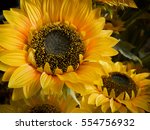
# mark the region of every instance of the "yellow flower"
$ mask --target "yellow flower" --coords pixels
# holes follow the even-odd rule
[[[27,100],[28,99],[22,100],[24,99],[16,101],[11,101],[11,103],[9,106],[8,104],[0,105],[0,113],[69,113],[73,111],[77,105],[77,103],[73,100],[71,96],[66,96],[68,97],[60,96],[55,94],[51,94],[48,96],[44,96],[42,95],[34,96],[31,98]]]
[[[96,1],[105,3],[111,6],[118,6],[125,7],[123,6],[128,7],[137,8],[137,6],[134,1],[135,0],[96,0]]]
[[[3,81],[9,81],[8,88],[14,88],[12,99],[14,100],[22,98],[25,96],[25,98],[29,98],[34,95],[42,89],[45,90],[45,94],[48,95],[49,92],[62,93],[62,89],[65,83],[67,86],[75,91],[80,93],[84,92],[84,84],[92,83],[95,79],[96,75],[99,71],[100,67],[98,63],[99,60],[106,61],[110,61],[110,57],[117,54],[116,50],[112,48],[119,41],[112,37],[111,38],[112,31],[108,30],[103,30],[105,23],[105,18],[99,16],[99,9],[92,10],[92,0],[26,0],[20,0],[20,9],[10,9],[10,11],[3,11],[4,16],[8,22],[3,25],[0,25],[0,46],[5,49],[0,53],[0,69],[6,72],[3,77]]]
[[[118,62],[110,64],[109,64],[105,62],[100,62],[104,69],[104,74],[102,77],[103,86],[99,85],[95,88],[95,92],[91,93],[88,98],[88,104],[97,105],[95,106],[100,108],[102,112],[150,112],[150,79],[146,79],[150,74],[150,73],[142,73],[136,74],[134,69],[128,70],[127,69],[122,63]]]
[[[117,19],[113,19],[111,22],[107,22],[105,25],[104,29],[108,30],[112,30],[116,33],[119,34],[119,32],[124,31],[125,31],[124,24],[124,22],[119,19],[115,20]]]
[[[139,63],[136,63],[132,61],[126,61],[122,63],[125,65],[126,65],[127,69],[128,70],[132,69],[136,69],[136,73],[138,73],[149,72],[148,68],[144,67],[142,67],[144,66]]]

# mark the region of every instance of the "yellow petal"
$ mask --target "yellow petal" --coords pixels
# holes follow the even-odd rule
[[[65,0],[64,2],[63,0],[62,6],[60,12],[60,20],[62,21],[66,21],[64,20],[69,21],[70,21],[74,18],[71,18],[75,16],[74,15],[75,10],[74,12],[73,7],[74,9],[73,4],[75,7],[77,2],[75,1]]]
[[[83,38],[84,37],[86,36],[86,32],[85,31],[81,31],[80,34]],[[85,44],[86,44],[86,43],[85,42]]]
[[[85,55],[84,54],[85,59],[89,59],[91,60],[93,59],[91,58],[100,60],[103,58],[101,57],[108,56],[112,56],[117,54],[117,51],[115,49],[111,48],[116,45],[118,41],[119,40],[117,40],[114,38],[110,37],[104,38],[98,38],[100,37],[92,39],[88,45],[87,44],[87,49]]]
[[[76,93],[80,93],[80,95],[84,96],[84,95],[88,95],[91,92],[85,89],[85,87],[84,84],[81,83],[70,83],[70,82],[65,82],[65,84],[69,89],[73,90],[74,92],[76,92]],[[84,104],[85,102],[83,104],[86,105]],[[77,103],[80,104],[80,103]],[[80,102],[78,101],[78,102]]]
[[[23,65],[16,69],[12,75],[9,81],[8,87],[11,88],[20,88],[26,86],[32,82],[37,75],[38,72],[33,68],[29,65],[28,64],[24,64],[26,65]]]
[[[87,46],[90,46],[90,48],[94,48],[107,47],[114,47],[118,42],[118,40],[112,37],[106,37],[102,38],[104,37],[100,38],[99,37],[97,38],[92,39],[90,44]],[[102,49],[101,51],[103,51]]]
[[[85,25],[87,19],[91,10],[92,10],[92,1],[90,0],[84,0],[80,1],[80,3],[79,1],[75,1],[74,5],[75,4],[76,6],[76,2],[78,2],[79,2],[78,4],[78,5],[75,9],[74,7],[74,11],[77,13],[74,14],[74,18],[73,21],[74,19],[73,23],[79,28],[80,28],[84,25]],[[74,6],[73,3],[72,6]],[[79,19],[76,19],[77,18]]]
[[[96,99],[96,106],[99,106],[108,102],[109,102],[109,99],[102,94],[100,94]]]
[[[115,71],[120,72],[122,72],[123,64],[120,62],[116,62],[114,65],[114,67]]]
[[[83,55],[81,54],[80,53],[79,57],[80,65],[83,61]]]
[[[113,31],[111,30],[101,30],[100,35],[99,36],[103,38],[104,36],[104,38],[109,37],[110,37]]]
[[[42,9],[42,6],[43,0],[31,0],[32,3],[35,4],[38,9]]]
[[[118,111],[121,113],[127,113],[127,108],[123,105],[122,104]]]
[[[115,98],[115,92],[113,88],[110,93],[110,97],[111,97]]]
[[[141,73],[139,74],[138,74],[133,78],[137,81],[139,81],[144,79],[148,77],[149,75],[150,77],[150,73]]]
[[[86,33],[85,37],[84,35],[84,40],[85,40],[95,37],[100,37],[100,33],[103,28],[105,23],[105,19],[101,17],[100,18],[94,21],[93,20],[88,22],[88,24],[84,24],[84,26],[78,29],[80,29],[80,32],[85,31]]]
[[[23,98],[24,98],[24,96],[23,89],[21,88],[15,88],[14,90],[13,88],[12,99],[14,101],[19,100]]]
[[[132,91],[132,97],[130,98],[135,98],[135,94],[133,90]]]
[[[26,63],[26,60],[27,52],[22,50],[22,51],[17,50],[15,51],[5,51],[1,52],[0,57],[0,61],[8,65],[13,66],[20,66]]]
[[[52,74],[52,72],[50,68],[50,66],[48,62],[46,62],[44,67],[44,71],[48,74]]]
[[[63,71],[61,69],[57,68],[55,70],[55,74],[63,74]]]
[[[73,72],[74,71],[73,66],[71,66],[71,65],[67,67],[67,72]]]
[[[37,66],[36,63],[35,59],[34,50],[30,48],[28,51],[28,55],[27,59],[29,63],[31,63],[35,68]]]
[[[94,82],[94,86],[95,84],[99,92],[102,92],[102,87],[104,84],[103,85],[103,80],[101,78],[99,79],[98,80]]]
[[[0,70],[2,71],[6,71],[9,67],[9,66],[1,62],[0,63]]]
[[[4,16],[8,22],[12,25],[14,25],[15,28],[20,31],[27,36],[30,26],[30,23],[27,17],[20,13],[19,12],[18,10],[11,9],[11,11],[5,11],[7,10],[3,11]]]
[[[69,73],[65,73],[61,75],[57,74],[58,78],[61,80],[65,81],[76,82],[74,83],[78,82],[79,79],[76,73],[74,72],[67,72]]]
[[[146,112],[150,112],[150,106],[149,102],[145,99],[143,99],[143,98],[139,96],[140,97],[136,97],[132,102],[133,105],[137,107],[142,108],[142,109],[148,111]]]
[[[23,87],[23,91],[25,98],[29,98],[36,94],[41,88],[40,81],[40,75],[38,72],[35,77],[31,78],[33,80],[31,81],[26,84],[27,85]]]
[[[20,6],[21,10],[25,11],[26,9],[25,5],[25,1],[24,0],[20,0]]]
[[[145,80],[138,81],[138,85],[139,87],[143,87],[147,85],[150,85],[150,79],[143,79]]]
[[[126,101],[125,103],[124,101],[124,103],[128,109],[132,112],[137,113],[138,112],[138,108],[134,106],[131,102]]]
[[[44,72],[43,72],[40,78],[41,85],[43,89],[43,91],[47,96],[50,92],[54,93],[58,93],[56,94],[60,93],[59,94],[61,93],[64,82],[59,80],[56,76],[52,76],[47,74]]]
[[[125,100],[130,100],[130,97],[128,93],[126,91],[125,93]]]
[[[124,99],[125,95],[125,93],[123,91],[117,98],[117,99],[122,100]]]
[[[61,21],[61,14],[60,16],[62,6],[62,2],[65,2],[61,0],[49,0],[49,3],[47,5],[47,11],[49,15],[51,23],[52,22],[56,22]]]
[[[55,82],[52,80],[52,76],[47,74],[44,72],[43,72],[40,78],[41,85],[43,89],[48,88],[46,87],[51,87],[51,84],[54,84],[51,82]]]
[[[89,53],[87,50],[88,54],[87,52],[84,57],[85,57],[85,60],[92,62],[98,62],[99,60],[103,60],[103,57],[98,53],[100,52]]]
[[[23,48],[24,47],[24,43],[19,40],[19,39],[11,37],[6,38],[1,35],[0,38],[0,46],[4,48],[4,49],[11,50],[19,50]],[[2,36],[3,38],[4,39],[1,38]]]
[[[102,104],[101,108],[102,112],[107,112],[108,108],[109,110],[110,104],[108,101],[107,103],[103,104]]]
[[[35,5],[29,1],[25,1],[25,5],[28,16],[33,27],[36,29],[37,27],[40,23],[39,23],[42,17],[41,14],[40,10],[35,6],[37,5]]]
[[[88,94],[96,92],[96,91],[92,86],[87,84],[84,82],[82,83],[78,82],[74,83],[70,82],[65,82],[66,86],[70,88],[76,92],[80,93],[82,95],[88,95]]]
[[[5,24],[0,25],[0,32],[2,36],[3,34],[6,35],[6,34],[12,37],[14,37],[14,38],[18,38],[20,41],[21,39],[24,40],[24,39],[27,39],[26,35],[23,34],[19,29],[16,28],[15,30],[14,27],[10,24],[7,23]],[[4,36],[8,38],[8,36]],[[25,34],[28,33],[26,32]],[[19,35],[20,37],[18,37]],[[11,33],[14,33],[14,34]],[[14,35],[15,34],[15,35]]]
[[[113,70],[112,66],[110,65],[113,63],[109,64],[108,62],[103,61],[99,61],[99,62],[102,66],[104,69],[105,67],[104,71],[105,73],[103,74],[108,75],[110,71],[111,73]]]
[[[107,88],[104,87],[103,90],[103,94],[106,96],[108,96],[108,93]]]
[[[26,42],[26,40],[25,36],[18,31],[12,28],[10,27],[12,26],[6,26],[6,28],[4,28],[5,26],[4,27],[0,26],[0,31],[1,29],[0,34],[0,46],[4,48],[4,49],[11,50],[22,49],[24,46]]]
[[[102,56],[114,56],[118,54],[118,51],[113,48],[106,48],[108,49],[105,48],[101,50],[105,51],[104,52],[103,54],[102,52]]]
[[[48,23],[50,20],[48,12],[51,12],[49,11],[49,7],[50,3],[49,5],[50,0],[46,0],[44,1],[43,2],[43,9],[42,7],[43,11],[44,13],[45,11],[43,18],[43,20],[44,24]]]
[[[88,62],[86,63],[82,63],[79,67],[76,72],[79,78],[80,78],[80,82],[81,81],[91,84],[89,83],[95,83],[93,82],[97,81],[100,77],[99,73],[100,75],[102,72],[100,64],[96,63],[92,63]]]
[[[110,107],[112,112],[114,113],[114,112],[118,111],[118,110],[121,106],[121,104],[113,100],[115,99],[111,98],[110,101]]]
[[[52,82],[51,86],[52,86],[54,87],[50,87],[50,91],[60,95],[62,94],[62,89],[64,85],[64,82],[60,80],[57,76],[53,76],[52,79],[54,82]]]
[[[88,104],[90,104],[95,105],[96,101],[96,98],[100,95],[97,93],[93,93],[89,96],[88,100]]]
[[[37,71],[42,73],[43,71],[43,67],[41,67],[43,66],[39,67],[38,66]]]
[[[10,68],[8,68],[5,72],[2,78],[2,81],[9,81],[9,80],[11,76],[15,70],[17,68],[12,67]]]
[[[145,110],[141,109],[143,108],[138,108],[138,113],[145,113]]]
[[[94,19],[95,20],[99,18],[101,13],[101,9],[100,8],[96,8],[91,10],[89,15],[87,19],[89,21],[93,20]]]

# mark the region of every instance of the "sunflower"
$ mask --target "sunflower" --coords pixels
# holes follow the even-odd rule
[[[74,110],[77,105],[77,104],[74,99],[70,96],[69,95],[67,96],[66,97],[54,94],[49,94],[49,96],[39,95],[41,94],[31,97],[33,98],[27,99],[23,99],[15,101],[11,101],[10,105],[6,104],[2,105],[0,105],[0,113],[32,113],[68,113],[73,111],[71,110]]]
[[[108,30],[106,29],[110,30],[114,30],[112,31],[118,34],[119,34],[119,32],[125,31],[124,24],[124,22],[119,19],[115,20],[117,19],[114,20],[114,18],[111,22],[107,22],[105,25],[104,29]]]
[[[96,0],[94,1],[105,3],[111,6],[121,6],[122,8],[125,7],[137,8],[137,6],[135,2],[133,1],[135,0]]]
[[[126,66],[119,62],[114,63],[110,64],[105,62],[100,62],[101,64],[104,68],[104,75],[100,78],[102,78],[103,85],[97,85],[95,88],[95,92],[91,93],[88,98],[88,104],[90,104],[94,105],[98,108],[100,108],[96,110],[100,110],[103,112],[150,112],[150,79],[146,79],[150,74],[150,73],[141,73],[135,74],[135,69],[127,70]]]
[[[5,73],[3,77],[3,81],[9,81],[8,88],[14,88],[13,93],[12,99],[15,100],[23,98],[30,98],[42,89],[46,89],[48,91],[57,93],[61,94],[64,84],[75,91],[80,93],[84,92],[85,84],[89,84],[93,82],[96,78],[97,73],[100,73],[100,67],[98,63],[99,60],[110,62],[111,58],[109,57],[116,55],[117,51],[113,47],[119,41],[112,37],[111,38],[112,30],[103,30],[105,23],[105,18],[100,16],[99,9],[92,10],[92,0],[20,0],[20,8],[14,9],[14,8],[9,11],[3,11],[4,16],[7,21],[4,25],[0,25],[0,45],[3,49],[0,54],[0,67]]]
[[[124,61],[123,64],[126,65],[127,69],[127,70],[134,69],[136,70],[136,74],[137,73],[150,72],[148,69],[148,68],[142,66],[144,65],[141,64],[136,62],[130,61]]]

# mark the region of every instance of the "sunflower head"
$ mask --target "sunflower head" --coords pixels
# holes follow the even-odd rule
[[[55,106],[47,104],[40,104],[42,105],[38,105],[33,107],[29,109],[29,113],[60,113],[60,112]]]
[[[108,74],[110,75],[108,76],[102,76],[103,84],[102,89],[106,88],[108,92],[108,95],[110,95],[111,91],[114,91],[116,96],[118,96],[122,93],[123,93],[127,92],[130,97],[132,97],[132,91],[136,96],[138,89],[136,86],[135,82],[127,75],[123,73],[119,72],[113,72]]]
[[[97,91],[90,94],[88,99],[88,103],[94,105],[94,104],[104,112],[142,112],[146,111],[149,112],[150,110],[149,102],[150,100],[150,80],[146,78],[149,76],[149,73],[141,73],[137,74],[136,75],[135,70],[131,69],[132,70],[127,70],[126,66],[119,62],[114,63],[110,64],[102,62],[101,61],[101,65],[106,69],[104,69],[105,73],[101,78],[102,78],[103,85],[101,87],[100,85],[96,87]]]
[[[40,68],[41,67],[46,69],[47,66],[49,66],[50,72],[48,72],[54,75],[58,72],[55,71],[59,69],[62,73],[65,72],[66,72],[70,69],[68,68],[72,68],[72,70],[76,70],[81,62],[85,49],[84,44],[81,37],[80,36],[73,27],[66,25],[68,24],[62,23],[64,24],[61,23],[57,24],[52,24],[43,26],[39,31],[35,33],[31,41],[31,45],[28,46],[29,49],[31,49],[35,50],[34,57],[36,62],[36,66]]]
[[[0,105],[0,112],[4,112],[13,113],[11,112],[20,113],[68,113],[75,109],[75,108],[77,105],[77,104],[71,96],[64,97],[59,95],[51,94],[49,96],[39,95],[41,94],[31,97],[33,98],[21,100],[15,101],[11,101],[10,105]]]
[[[117,51],[113,47],[117,44],[118,40],[112,37],[111,38],[112,30],[103,30],[105,23],[105,18],[100,16],[100,9],[92,9],[92,0],[43,0],[45,1],[37,0],[20,0],[20,9],[10,9],[10,11],[3,11],[4,16],[7,20],[5,24],[0,25],[0,46],[1,50],[0,59],[0,69],[5,72],[2,81],[9,81],[8,86],[10,88],[14,88],[12,96],[14,101],[23,98],[29,98],[35,95],[40,91],[45,91],[47,96],[51,92],[61,95],[64,84],[75,91],[83,94],[87,89],[84,89],[96,80],[98,74],[101,73],[101,68],[98,61],[104,61],[111,62],[111,56],[117,55]]]

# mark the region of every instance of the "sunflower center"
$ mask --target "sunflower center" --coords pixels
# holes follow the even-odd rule
[[[60,110],[57,110],[59,109],[55,107],[55,106],[47,104],[41,104],[43,105],[39,105],[32,107],[34,108],[31,108],[29,112],[32,113],[60,113]]]
[[[79,65],[80,61],[79,55],[83,55],[85,50],[84,45],[80,36],[73,27],[69,26],[66,24],[60,24],[62,23],[58,24],[46,25],[45,26],[40,29],[42,30],[40,30],[34,34],[34,35],[31,42],[31,47],[35,49],[35,60],[38,67],[42,67],[44,68],[45,63],[48,62],[50,66],[51,71],[54,73],[55,73],[55,69],[58,68],[65,72],[67,71],[68,66],[72,66],[74,70],[77,69],[78,65]]]
[[[64,32],[62,30],[58,31],[59,30],[55,30],[51,32],[50,31],[45,40],[46,45],[45,43],[45,45],[46,49],[45,47],[47,53],[49,54],[50,53],[56,55],[65,55],[65,54],[69,49],[71,41],[70,40],[66,34],[64,34]]]
[[[135,95],[137,94],[137,90],[135,82],[128,76],[124,74],[117,72],[113,72],[108,74],[110,75],[107,77],[108,76],[104,76],[102,77],[103,81],[103,85],[104,83],[103,87],[104,89],[104,87],[107,88],[108,94],[110,94],[111,90],[114,89],[116,97],[117,96],[118,96],[123,92],[127,92],[131,98],[132,94],[132,90],[135,94]]]

